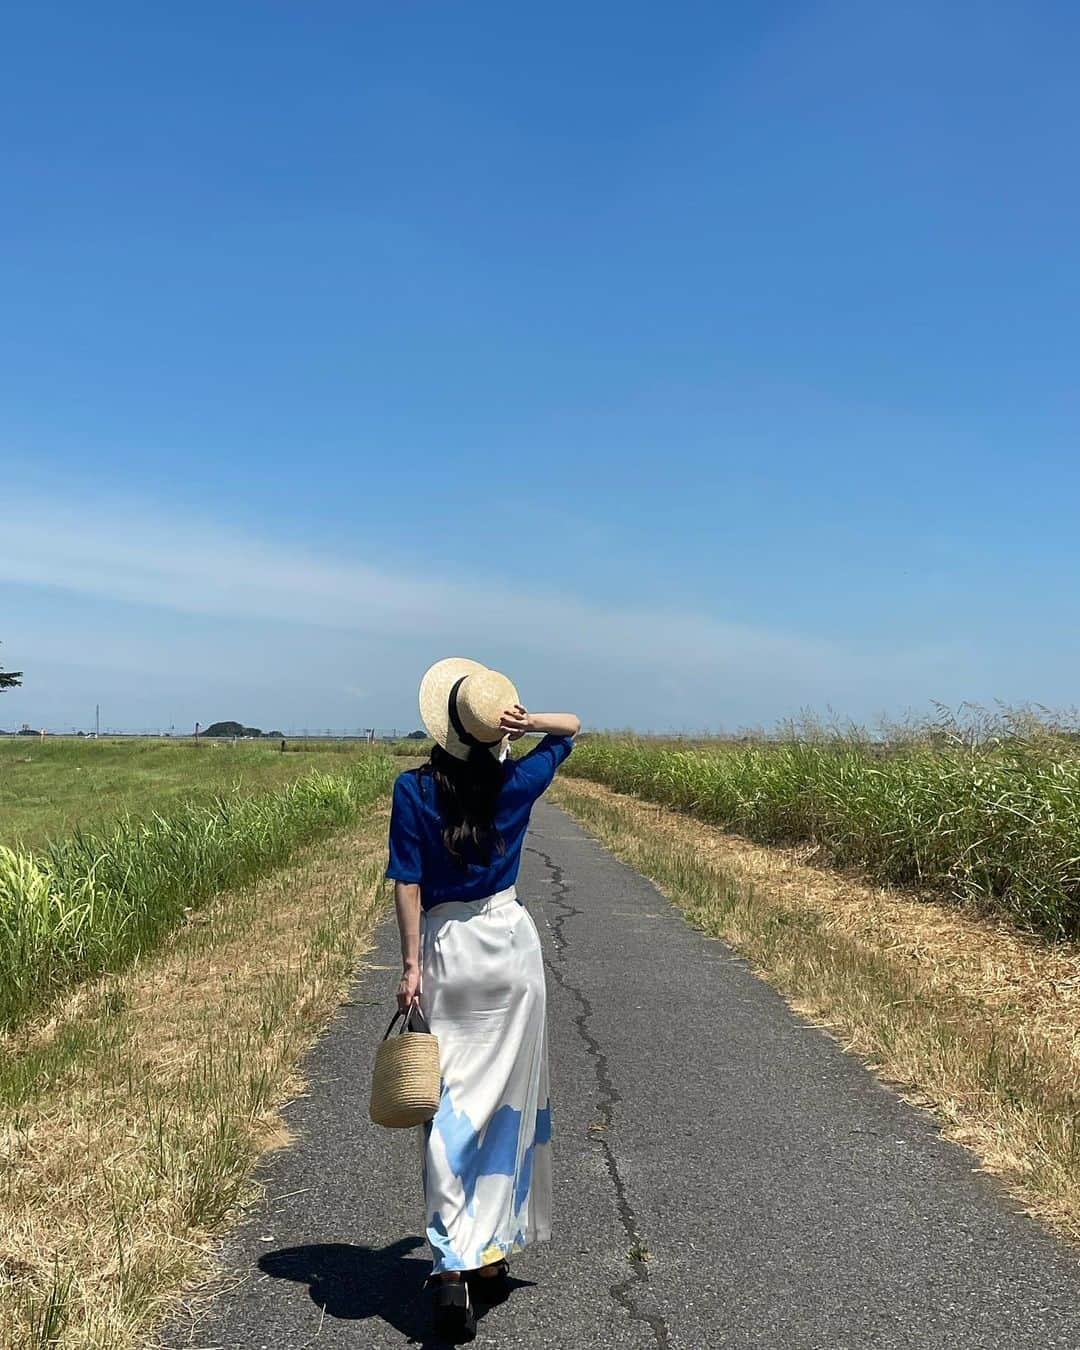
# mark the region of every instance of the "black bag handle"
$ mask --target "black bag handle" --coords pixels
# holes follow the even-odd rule
[[[390,1035],[399,1019],[404,1018],[403,1023],[398,1033],[400,1035],[411,1029],[410,1025],[413,1014],[417,1015],[422,1025],[424,1032],[430,1034],[430,1027],[418,1002],[414,1001],[404,1013],[400,1010],[396,1011],[382,1039],[386,1040]]]

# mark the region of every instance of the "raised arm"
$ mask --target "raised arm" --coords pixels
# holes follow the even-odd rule
[[[510,739],[515,740],[528,733],[535,733],[574,737],[580,732],[581,726],[580,718],[572,713],[530,713],[519,704],[503,713],[500,723],[501,728],[510,734]]]

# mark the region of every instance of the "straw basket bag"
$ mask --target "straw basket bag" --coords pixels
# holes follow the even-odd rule
[[[372,1122],[387,1127],[408,1127],[423,1123],[433,1118],[438,1107],[440,1095],[440,1074],[438,1040],[431,1032],[418,1005],[413,1003],[406,1014],[395,1014],[377,1050],[372,1081],[369,1112]],[[424,1026],[422,1031],[410,1030],[414,1014]],[[404,1019],[398,1035],[390,1036],[400,1017]]]

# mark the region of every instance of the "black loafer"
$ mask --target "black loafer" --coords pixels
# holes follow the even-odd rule
[[[451,1281],[440,1280],[434,1288],[434,1321],[436,1335],[441,1339],[454,1342],[469,1341],[475,1337],[477,1324],[475,1311],[470,1295],[468,1282],[463,1279]]]

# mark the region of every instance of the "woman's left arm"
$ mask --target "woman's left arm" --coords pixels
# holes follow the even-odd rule
[[[515,740],[530,732],[572,738],[577,736],[581,729],[580,717],[572,713],[529,713],[521,704],[503,712],[500,722],[501,729],[508,733],[511,740]]]
[[[397,991],[398,1009],[404,1013],[419,996],[421,974],[419,960],[420,884],[395,881],[395,906],[400,938],[403,972]]]

